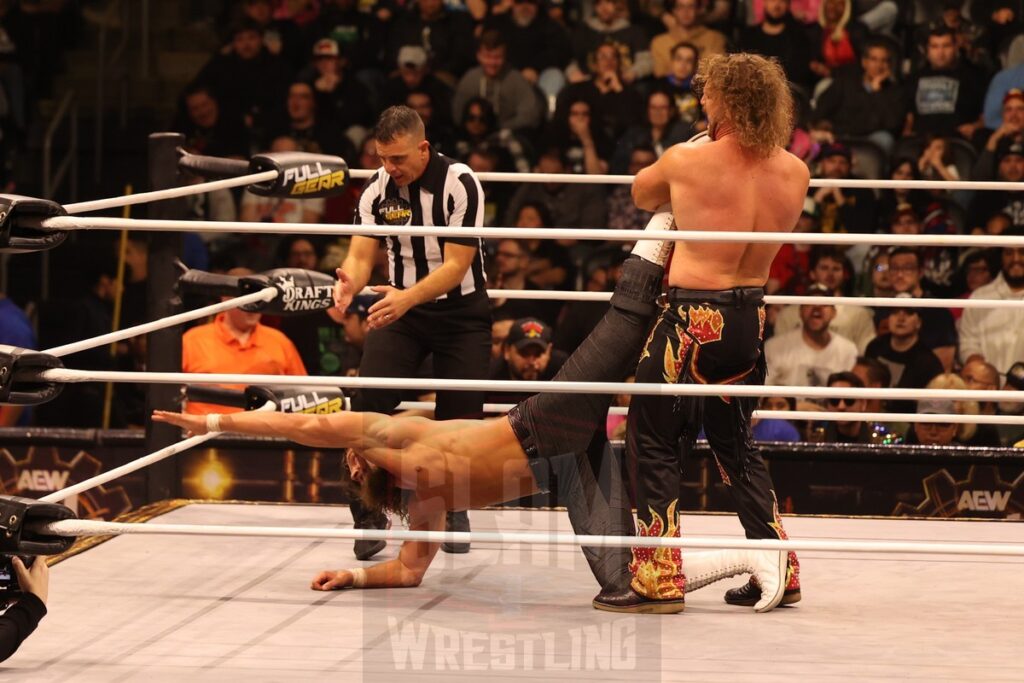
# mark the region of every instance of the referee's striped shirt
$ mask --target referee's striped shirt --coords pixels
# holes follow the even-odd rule
[[[480,181],[468,166],[439,154],[431,148],[427,166],[420,179],[400,188],[382,167],[366,181],[358,204],[357,219],[362,224],[388,225],[463,226],[483,226],[484,199]],[[381,239],[388,251],[389,277],[392,287],[409,288],[440,266],[444,260],[444,246],[446,242],[477,247],[478,254],[460,284],[436,300],[453,301],[475,293],[482,294],[486,291],[482,240],[478,238],[387,236]]]

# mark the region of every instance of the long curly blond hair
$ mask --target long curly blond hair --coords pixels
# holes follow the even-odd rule
[[[792,135],[794,115],[793,97],[784,72],[778,61],[753,54],[738,53],[725,55],[714,55],[703,58],[693,83],[699,94],[709,87],[725,110],[724,117],[735,129],[739,144],[761,158],[767,158],[779,147],[785,148],[789,143]]]

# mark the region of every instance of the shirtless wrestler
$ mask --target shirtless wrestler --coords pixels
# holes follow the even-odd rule
[[[791,138],[793,105],[787,81],[778,63],[749,53],[714,56],[702,62],[696,80],[703,89],[701,101],[709,122],[710,145],[670,147],[656,163],[638,172],[633,184],[633,197],[638,208],[652,210],[670,201],[678,230],[789,231],[797,224],[809,183],[808,166],[784,149]],[[780,244],[677,242],[671,257],[667,305],[661,312],[643,350],[636,373],[637,383],[763,384],[764,284]],[[750,418],[756,398],[646,395],[632,397],[628,418],[627,461],[635,477],[638,536],[679,536],[680,440],[685,454],[703,427],[722,479],[731,492],[748,539],[784,538],[772,481],[751,436]],[[680,602],[692,587],[686,555],[636,548],[631,564],[632,586],[619,594],[598,596],[602,608],[617,611],[649,611],[649,601]],[[727,593],[727,603],[755,605],[763,598],[755,579],[745,587]],[[797,557],[789,555],[785,603],[797,602],[800,596]]]
[[[633,535],[631,505],[617,467],[607,457],[589,458],[587,451],[597,429],[603,427],[612,396],[597,394],[545,394],[532,396],[498,419],[441,421],[350,412],[322,416],[278,413],[239,413],[209,417],[155,411],[153,420],[172,423],[198,435],[213,430],[263,436],[277,436],[317,448],[345,448],[349,474],[365,504],[405,514],[412,530],[444,530],[445,512],[509,501],[543,490],[552,476],[577,534]],[[641,240],[626,263],[606,316],[566,362],[555,380],[576,381],[622,381],[633,370],[657,308],[654,301],[660,292],[669,244]],[[770,610],[781,600],[785,553],[742,550],[685,554],[690,590],[729,576],[751,572],[766,589],[755,609]],[[320,572],[311,583],[314,590],[418,586],[440,545],[409,541],[402,544],[398,558],[362,569]],[[603,592],[616,594],[628,588],[630,548],[583,548]],[[671,228],[672,215],[665,211],[655,216],[650,228]],[[681,611],[681,607],[650,600],[651,611]]]

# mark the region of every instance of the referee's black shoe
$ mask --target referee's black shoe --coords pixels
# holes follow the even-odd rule
[[[390,529],[390,521],[386,514],[379,512],[375,513],[364,511],[360,515],[353,514],[355,528],[362,529]],[[361,561],[369,560],[386,547],[386,540],[355,540],[353,549],[355,557]],[[352,513],[356,512],[354,505]]]
[[[446,531],[451,532],[470,532],[470,525],[467,511],[460,512],[448,512],[446,516]],[[463,554],[470,552],[470,543],[466,542],[450,543],[446,542],[441,544],[441,550],[447,553],[454,554]]]

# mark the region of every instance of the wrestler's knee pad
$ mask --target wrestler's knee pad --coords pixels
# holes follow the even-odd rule
[[[623,264],[621,277],[611,298],[611,305],[621,310],[647,316],[653,315],[657,309],[656,301],[661,292],[664,273],[664,267],[651,262],[637,256],[630,256]]]

